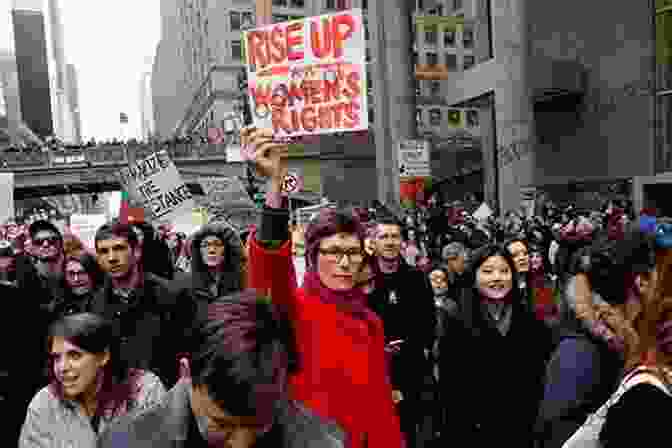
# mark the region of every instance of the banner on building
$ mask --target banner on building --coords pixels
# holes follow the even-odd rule
[[[107,222],[105,214],[74,214],[70,216],[69,230],[72,234],[78,237],[87,248],[91,249],[95,249],[95,234],[98,229]]]
[[[0,224],[4,224],[11,220],[13,221],[15,217],[14,192],[14,173],[0,173]]]
[[[425,140],[402,140],[397,143],[400,177],[403,179],[425,178],[431,176],[430,161],[430,151],[429,142]]]
[[[195,202],[189,189],[182,179],[177,169],[166,151],[162,150],[119,171],[120,182],[131,198],[144,206],[149,218],[158,223],[173,221],[178,217],[185,214],[191,214],[195,206]]]
[[[366,44],[361,9],[353,9],[348,11],[279,23],[244,32],[245,52],[249,95],[254,125],[261,128],[272,128],[278,136],[285,137],[362,130],[368,129],[368,114],[366,80]]]

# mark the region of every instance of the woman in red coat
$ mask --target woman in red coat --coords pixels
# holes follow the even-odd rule
[[[348,448],[397,448],[402,446],[402,438],[392,398],[392,390],[388,379],[382,321],[365,306],[366,298],[363,290],[355,285],[364,259],[364,230],[354,213],[326,209],[309,225],[305,235],[306,271],[302,288],[297,288],[292,258],[288,210],[283,206],[280,194],[286,167],[287,145],[272,142],[271,130],[246,129],[241,132],[242,142],[254,147],[257,172],[271,179],[271,190],[262,214],[261,225],[249,241],[249,271],[248,286],[269,293],[272,301],[286,311],[294,326],[298,363],[296,371],[289,379],[289,395],[320,415],[339,424],[348,434]]]

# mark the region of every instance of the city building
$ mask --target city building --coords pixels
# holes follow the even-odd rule
[[[76,67],[72,64],[67,64],[67,85],[68,99],[73,121],[74,133],[74,143],[79,145],[82,141],[81,119],[79,105],[79,98],[78,79]]]
[[[142,138],[148,141],[155,136],[155,128],[152,98],[152,72],[146,72],[141,75],[139,83],[139,100],[141,124],[141,132]]]
[[[65,143],[75,143],[76,139],[75,122],[69,100],[66,63],[64,52],[63,29],[58,0],[14,0],[12,12],[16,61],[19,81],[22,116],[29,127],[41,138],[55,136]]]

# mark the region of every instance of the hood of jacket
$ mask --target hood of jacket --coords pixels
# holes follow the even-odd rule
[[[242,243],[236,231],[231,227],[222,223],[211,223],[203,226],[192,236],[191,247],[191,252],[192,256],[191,267],[192,277],[197,288],[207,287],[211,279],[208,268],[201,256],[201,244],[204,239],[210,236],[218,237],[225,245],[225,254],[224,267],[222,271],[222,277],[224,292],[236,291],[242,289],[242,266],[244,259]]]

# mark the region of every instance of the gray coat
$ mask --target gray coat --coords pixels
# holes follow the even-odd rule
[[[194,432],[196,423],[191,410],[189,395],[189,383],[180,380],[166,395],[160,404],[135,416],[130,416],[114,425],[100,440],[99,448],[188,448],[192,446],[200,446],[195,438],[200,436],[197,428]],[[291,448],[344,448],[344,433],[335,425],[323,421],[295,402],[283,401],[278,405],[276,422],[273,428],[257,442],[257,447]]]
[[[83,414],[79,405],[72,401],[58,399],[48,387],[44,387],[35,395],[28,408],[26,418],[22,428],[18,448],[53,448],[57,447],[80,448],[94,448],[98,437],[91,424],[90,419]],[[146,372],[140,377],[138,394],[129,407],[129,412],[139,411],[158,403],[166,392],[159,378],[150,372]],[[110,424],[120,417],[119,415],[108,415],[101,418],[98,434],[103,433]]]

